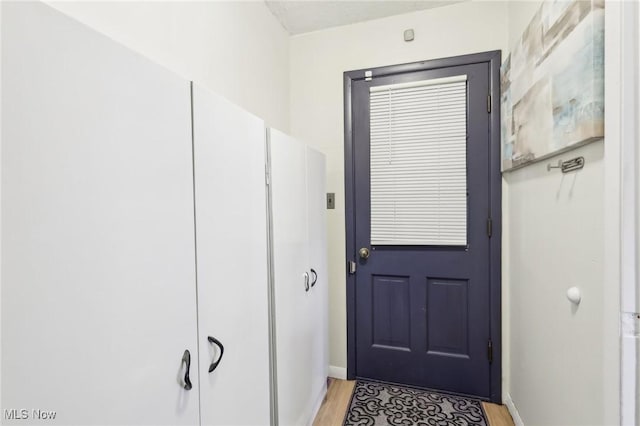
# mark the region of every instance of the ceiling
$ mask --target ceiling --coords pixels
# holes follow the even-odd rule
[[[426,0],[416,1],[394,0],[348,0],[340,1],[332,0],[328,1],[310,0],[264,0],[273,14],[290,34],[298,34],[390,16],[421,10],[449,5],[466,0]]]

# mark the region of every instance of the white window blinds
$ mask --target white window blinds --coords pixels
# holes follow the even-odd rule
[[[371,245],[467,245],[466,134],[467,109],[466,90],[466,75],[453,77],[374,87],[370,88],[370,165],[371,211]]]

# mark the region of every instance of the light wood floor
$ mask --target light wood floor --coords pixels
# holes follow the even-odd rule
[[[350,381],[334,379],[329,379],[330,381],[326,397],[314,421],[313,426],[342,426],[343,422],[356,381]],[[506,407],[502,405],[482,402],[490,426],[514,426],[513,421]]]

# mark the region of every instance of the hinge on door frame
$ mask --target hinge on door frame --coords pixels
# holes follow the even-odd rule
[[[487,219],[487,235],[490,239],[492,236],[492,219],[493,218],[489,217]]]
[[[270,177],[269,168],[268,164],[265,164],[265,182],[268,187],[270,184]]]
[[[487,97],[487,109],[488,113],[491,113],[491,111],[492,97],[490,93]]]
[[[488,341],[487,352],[489,363],[492,363],[493,361],[493,350],[492,341],[490,338]]]

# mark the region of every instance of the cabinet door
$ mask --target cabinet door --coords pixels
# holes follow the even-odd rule
[[[199,340],[201,387],[201,419],[203,425],[228,425],[241,424],[268,425],[270,420],[267,238],[265,164],[265,129],[262,121],[194,83],[193,92],[194,124],[194,155],[196,206]],[[216,369],[209,372],[213,363]]]
[[[312,378],[312,397],[314,412],[318,409],[326,392],[326,382],[328,374],[328,285],[326,217],[325,181],[326,177],[325,166],[325,155],[311,148],[306,147],[307,182],[309,266],[312,273],[311,304],[309,315],[309,321],[312,335],[311,366],[310,371]]]
[[[305,145],[282,133],[271,129],[270,146],[272,228],[273,248],[272,256],[274,277],[277,378],[278,424],[285,426],[310,424],[312,408],[311,393],[312,334],[309,318],[311,300],[308,259],[308,232],[306,190],[306,150]]]
[[[2,7],[2,373],[2,413],[4,423],[31,424],[47,419],[47,424],[151,424],[198,424],[198,397],[190,98],[188,82],[43,4],[32,2],[3,2]],[[184,350],[190,350],[192,390],[184,390]]]

